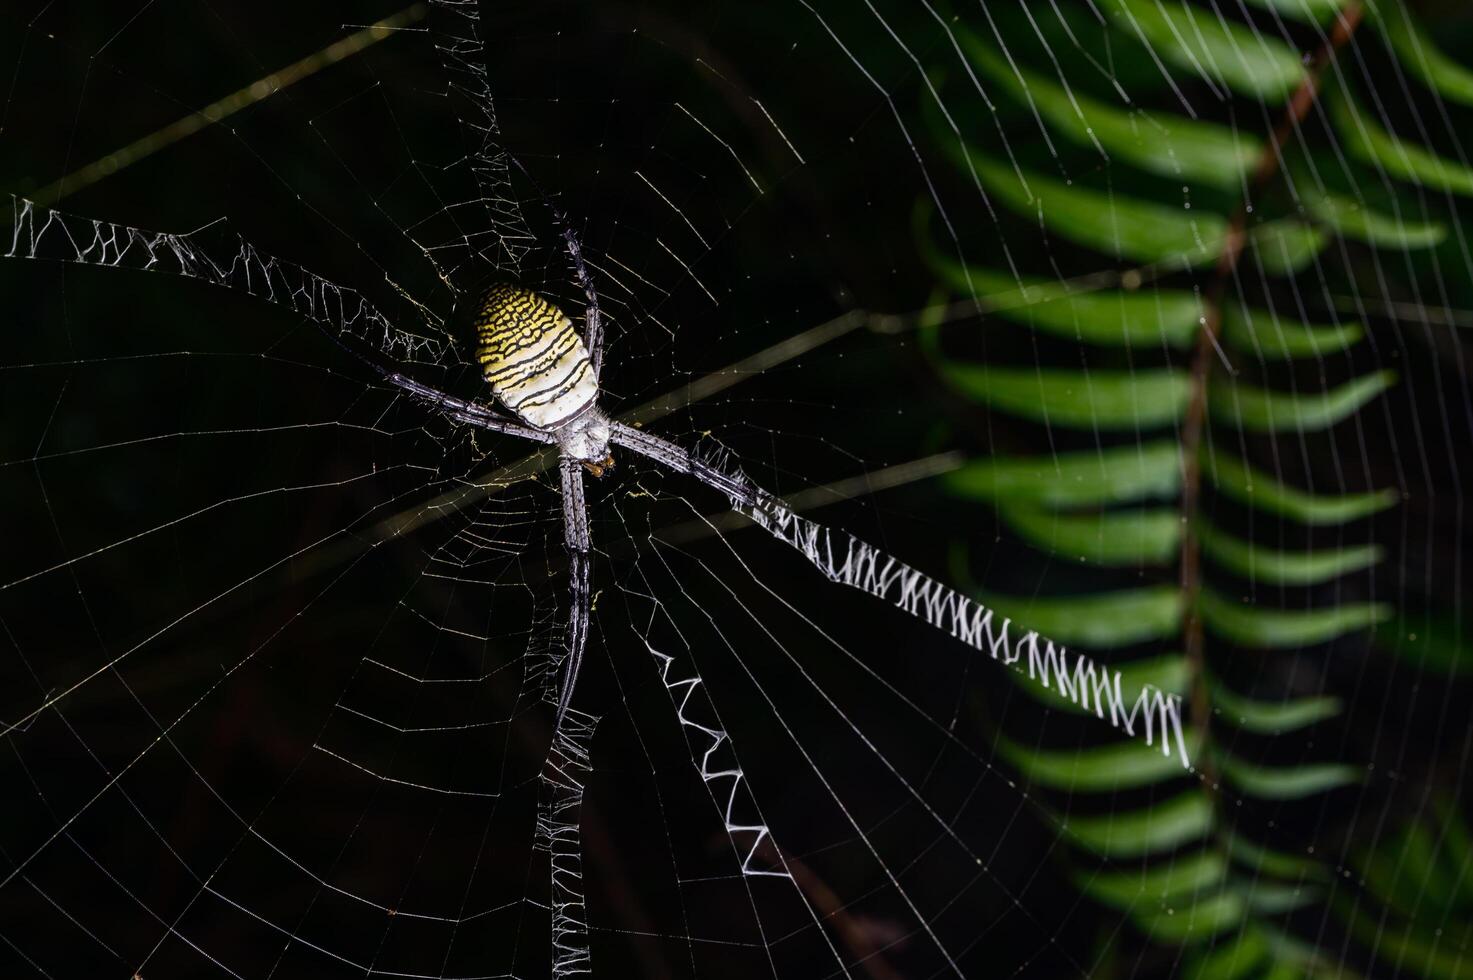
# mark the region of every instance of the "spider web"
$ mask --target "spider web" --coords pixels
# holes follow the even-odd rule
[[[804,513],[935,576],[1013,595],[1050,594],[1082,582],[1068,556],[1030,554],[975,507],[918,480],[1021,445],[1054,465],[1095,444],[1063,425],[1011,426],[940,396],[916,330],[944,320],[981,333],[984,353],[1045,371],[1062,353],[1032,333],[994,338],[984,288],[940,302],[911,228],[918,199],[944,251],[1025,278],[1082,283],[1101,268],[1028,220],[1012,221],[976,176],[958,177],[926,119],[985,134],[1003,160],[1045,161],[1048,175],[1129,188],[1129,167],[1101,153],[1081,175],[1039,119],[988,128],[999,97],[961,54],[957,24],[993,37],[1007,55],[1073,89],[1145,86],[1138,67],[1097,58],[1088,77],[1049,58],[1101,52],[1072,34],[1094,9],[1028,5],[1005,16],[1037,28],[1032,47],[998,9],[798,2],[755,15],[749,6],[484,4],[447,0],[412,11],[388,38],[66,198],[66,212],[183,234],[228,258],[237,235],[276,256],[292,289],[298,267],[355,290],[385,318],[330,315],[327,336],[302,310],[262,304],[193,267],[179,277],[51,263],[0,262],[9,324],[0,347],[6,540],[0,570],[6,757],[0,837],[0,952],[18,976],[780,977],[1095,976],[1102,944],[1125,944],[1134,975],[1169,975],[1179,962],[1131,942],[1130,927],[1077,894],[1062,834],[1072,802],[1031,789],[997,745],[1067,750],[1122,741],[1099,719],[1043,707],[995,659],[915,621],[936,617],[844,580]],[[6,16],[3,174],[22,195],[399,9],[395,4],[225,9],[157,0],[116,8],[54,2]],[[491,277],[511,276],[584,315],[560,220],[579,236],[606,326],[602,405],[789,502],[737,518],[717,492],[628,452],[603,480],[585,479],[595,559],[590,649],[567,727],[551,726],[570,597],[554,451],[434,416],[352,356],[393,336],[395,363],[459,397],[484,397],[459,342],[465,298]],[[1273,443],[1273,470],[1336,490],[1389,485],[1418,500],[1460,499],[1456,446],[1468,436],[1468,389],[1455,339],[1432,323],[1386,320],[1362,358],[1403,367],[1403,395],[1358,416],[1328,444],[1302,432]],[[1453,697],[1416,700],[1406,679],[1347,643],[1352,666],[1297,656],[1270,679],[1295,690],[1336,691],[1379,737],[1345,727],[1291,741],[1293,760],[1373,760],[1348,824],[1429,796],[1399,784],[1422,742],[1468,749]],[[1462,535],[1460,507],[1401,512],[1376,533],[1406,557],[1346,587],[1397,602],[1464,588],[1437,535]],[[1341,849],[1347,824],[1325,800],[1267,806],[1176,759],[1179,781],[1250,812],[1259,836],[1296,853]],[[1322,320],[1348,305],[1369,319],[1406,254],[1329,254],[1284,295]],[[1214,112],[1227,97],[1209,76],[1156,60],[1171,108]],[[1291,929],[1347,970],[1364,962],[1321,907]],[[1393,96],[1403,80],[1349,59],[1325,83]],[[1454,315],[1459,267],[1432,270],[1444,293],[1406,300],[1425,319]],[[1310,51],[1324,35],[1260,11],[1253,23]],[[1278,110],[1248,99],[1231,110],[1241,131],[1271,132]],[[1123,366],[1142,377],[1172,355],[1163,347]],[[1343,377],[1347,366],[1318,355],[1307,375]],[[1103,813],[1131,811],[1144,791],[1122,789]],[[1237,279],[1272,292],[1264,270],[1245,265]],[[1259,370],[1268,360],[1227,353],[1234,371]]]

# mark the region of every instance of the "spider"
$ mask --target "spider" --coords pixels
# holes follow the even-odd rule
[[[564,543],[568,558],[570,603],[559,667],[562,677],[546,694],[557,705],[551,741],[544,765],[545,798],[539,805],[539,832],[550,852],[553,902],[554,977],[587,971],[587,927],[581,916],[579,829],[576,814],[582,791],[579,776],[596,716],[571,708],[588,640],[591,606],[591,542],[583,472],[602,478],[614,464],[611,446],[619,446],[724,493],[732,505],[754,516],[781,507],[738,472],[728,472],[667,440],[609,418],[597,403],[604,344],[597,292],[583,260],[579,241],[559,210],[551,209],[587,302],[581,335],[561,308],[528,288],[504,282],[462,296],[477,334],[476,356],[494,403],[462,398],[418,380],[391,365],[420,362],[439,364],[457,340],[427,317],[428,336],[400,329],[355,289],[339,286],[298,265],[266,255],[239,236],[223,244],[203,239],[215,226],[179,235],[73,216],[12,197],[13,225],[8,257],[62,260],[81,264],[177,274],[210,282],[289,308],[311,320],[333,340],[371,366],[382,379],[428,409],[463,425],[557,447]],[[788,875],[751,867],[768,829],[731,822],[735,786],[726,809],[729,833],[758,833],[743,862],[743,873]],[[53,694],[31,716],[69,694],[75,687]],[[0,732],[25,724],[25,717]]]
[[[287,308],[308,320],[408,399],[456,424],[557,449],[563,535],[568,562],[569,607],[560,650],[543,697],[556,708],[542,779],[537,835],[550,854],[555,977],[588,971],[587,927],[582,915],[580,830],[577,815],[587,749],[597,718],[572,706],[588,640],[591,610],[591,540],[583,474],[602,478],[614,464],[615,445],[715,489],[750,517],[787,513],[780,503],[730,467],[713,463],[675,443],[610,418],[598,404],[605,345],[599,298],[573,228],[518,159],[502,147],[483,66],[486,57],[473,8],[447,0],[438,5],[447,30],[438,48],[451,88],[478,116],[482,143],[459,161],[473,175],[478,195],[456,213],[482,208],[478,229],[458,243],[472,252],[465,264],[449,270],[435,249],[422,250],[455,299],[449,322],[401,289],[408,315],[391,318],[355,289],[337,284],[295,263],[273,257],[216,222],[186,233],[168,233],[72,215],[13,196],[9,248],[0,255],[179,275],[200,280]],[[471,238],[505,230],[511,166],[520,171],[549,210],[585,300],[581,332],[556,304],[517,282],[486,282],[487,267],[500,278],[519,264],[510,244],[505,265],[482,257]],[[472,363],[462,352],[466,324],[474,334],[474,353],[491,398],[460,397],[410,374],[416,367],[445,368]],[[735,846],[739,835],[756,835],[743,849],[742,873],[790,877],[779,853],[780,871],[756,867],[768,828],[735,819],[739,783],[726,787],[722,815]],[[0,735],[15,730],[86,683],[84,679],[64,690],[49,693],[40,707],[4,727]],[[510,230],[522,242],[529,235],[518,214]],[[703,761],[700,775],[708,782],[730,774],[708,772]]]
[[[554,731],[561,732],[570,707],[587,643],[590,608],[590,536],[583,472],[600,479],[615,463],[610,446],[619,446],[722,492],[738,508],[752,508],[771,498],[742,476],[717,467],[675,443],[612,419],[598,406],[604,339],[596,289],[583,259],[580,242],[560,210],[551,209],[587,304],[581,336],[561,308],[530,289],[501,281],[470,296],[478,343],[476,354],[494,403],[462,398],[411,377],[391,363],[438,363],[458,342],[433,322],[423,323],[429,335],[402,330],[355,289],[335,284],[299,265],[266,254],[241,237],[223,243],[205,240],[213,225],[188,233],[166,233],[76,216],[12,197],[12,236],[6,257],[60,260],[79,264],[175,274],[206,281],[291,309],[317,324],[330,338],[367,363],[387,383],[454,422],[558,448],[564,536],[572,601],[566,631]]]
[[[570,601],[559,661],[545,697],[556,706],[537,831],[551,855],[554,977],[587,972],[589,953],[578,882],[582,874],[577,811],[588,743],[597,717],[572,707],[590,633],[592,545],[584,473],[601,480],[615,465],[615,446],[724,494],[732,507],[799,552],[830,580],[886,600],[991,657],[1018,669],[1025,649],[1030,679],[1037,664],[1053,663],[1061,690],[1071,663],[1078,678],[1095,677],[1095,666],[1084,659],[1063,660],[1064,651],[1030,630],[1010,645],[1006,617],[998,624],[989,610],[849,535],[831,536],[828,529],[794,513],[735,468],[609,416],[599,404],[605,340],[598,295],[577,236],[561,211],[544,196],[585,300],[582,329],[553,301],[516,282],[498,281],[482,288],[458,290],[453,323],[470,323],[476,342],[474,357],[491,398],[460,397],[408,374],[412,365],[446,366],[471,363],[459,352],[463,341],[418,302],[415,328],[406,329],[354,289],[334,283],[302,266],[265,254],[241,236],[222,236],[216,223],[187,233],[168,233],[72,215],[12,197],[12,233],[6,257],[56,260],[85,265],[175,274],[204,281],[285,307],[304,317],[414,403],[457,424],[556,449]],[[1147,684],[1134,710],[1101,698],[1105,685],[1080,684],[1072,698],[1089,710],[1089,691],[1094,691],[1094,713],[1129,732],[1141,705],[1146,705],[1145,741],[1152,742],[1152,711],[1159,709],[1162,753],[1174,745],[1188,767],[1176,694],[1149,700]],[[764,823],[747,824],[732,818],[738,784],[734,781],[721,811],[734,844],[744,834],[742,874],[793,877]],[[0,733],[15,729],[74,690],[75,686],[46,697],[46,703]],[[705,768],[714,745],[698,765],[706,782],[734,774]],[[765,846],[777,855],[774,862],[761,857]],[[515,158],[497,150],[501,158],[520,168]]]

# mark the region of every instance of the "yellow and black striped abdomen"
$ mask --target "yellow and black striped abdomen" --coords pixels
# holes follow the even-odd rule
[[[531,425],[545,429],[554,428],[585,410],[597,398],[598,386],[588,351],[569,318],[556,306],[529,290],[499,283],[486,292],[475,324],[478,338],[477,357],[494,394],[506,407]]]

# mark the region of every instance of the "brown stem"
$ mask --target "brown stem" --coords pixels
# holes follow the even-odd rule
[[[1350,40],[1363,19],[1364,5],[1358,0],[1343,7],[1327,40],[1314,55],[1304,79],[1288,101],[1285,112],[1253,170],[1246,193],[1230,222],[1206,297],[1203,322],[1192,359],[1190,396],[1182,429],[1183,465],[1181,508],[1183,526],[1180,562],[1180,578],[1184,599],[1183,646],[1188,668],[1190,711],[1204,747],[1210,724],[1210,703],[1205,677],[1205,639],[1198,603],[1202,582],[1200,551],[1194,528],[1198,518],[1201,477],[1201,443],[1205,426],[1208,383],[1221,325],[1224,295],[1235,274],[1247,240],[1251,198],[1282,173],[1284,148],[1314,105],[1320,92],[1323,73],[1337,51]],[[1215,766],[1205,754],[1197,765],[1206,777],[1207,792],[1213,795],[1216,778]]]

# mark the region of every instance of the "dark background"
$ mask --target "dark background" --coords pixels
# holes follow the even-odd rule
[[[548,736],[546,710],[518,699],[531,651],[556,638],[563,564],[555,483],[524,481],[443,519],[385,538],[380,521],[522,457],[528,447],[468,436],[394,398],[361,363],[284,310],[169,276],[0,262],[6,313],[0,357],[4,719],[85,678],[76,692],[7,738],[0,799],[0,887],[0,957],[14,976],[350,976],[373,970],[457,976],[545,974],[548,936],[544,876],[531,849],[535,776]],[[1101,727],[1049,713],[943,636],[823,580],[796,555],[750,530],[660,545],[650,535],[721,511],[716,495],[629,458],[591,485],[597,622],[578,703],[601,716],[584,811],[593,958],[600,976],[830,976],[835,945],[854,975],[926,977],[947,969],[921,920],[970,976],[1105,976],[1102,945],[1124,976],[1174,976],[1179,952],[1150,944],[1074,890],[1054,832],[1062,801],[1027,792],[992,752],[998,726],[1057,747],[1108,740]],[[921,66],[950,58],[925,8],[881,7],[902,48],[862,4],[486,4],[489,71],[506,143],[535,179],[515,178],[539,243],[526,274],[573,304],[543,192],[556,196],[609,288],[605,406],[618,413],[853,309],[910,314],[934,300],[911,224],[916,201],[939,195],[975,257],[998,261],[982,199],[925,144]],[[64,210],[155,229],[190,230],[221,216],[258,246],[391,303],[394,281],[451,309],[404,229],[434,215],[465,136],[425,35],[407,31],[65,199]],[[399,4],[20,4],[0,34],[0,189],[26,194],[399,8]],[[688,445],[721,443],[760,484],[785,495],[953,448],[968,454],[1046,449],[1048,435],[964,403],[940,389],[911,333],[861,329],[680,410],[651,427]],[[1470,690],[1461,675],[1418,670],[1359,635],[1306,663],[1351,704],[1321,745],[1327,757],[1380,763],[1380,774],[1332,798],[1256,814],[1294,844],[1348,855],[1357,830],[1461,789]],[[1456,608],[1465,598],[1462,460],[1468,445],[1467,355],[1451,330],[1435,341],[1386,344],[1409,383],[1342,453],[1376,486],[1398,485],[1406,500],[1370,530],[1391,548],[1392,566],[1358,588],[1412,610]],[[827,506],[816,514],[930,571],[1021,594],[1071,591],[1081,578],[1008,538],[985,509],[923,483]],[[821,931],[784,881],[742,878],[650,656],[650,647],[699,667],[776,839],[805,868],[803,892],[828,921]],[[1323,908],[1294,923],[1346,968],[1380,974]],[[1417,465],[1398,465],[1408,425],[1419,418],[1438,433]],[[1451,51],[1467,51],[1467,17],[1429,9]],[[988,356],[1053,357],[1003,333]],[[1446,306],[1467,309],[1473,282],[1450,282]],[[1303,455],[1284,463],[1287,480],[1328,462]],[[977,100],[956,99],[968,125],[988,119]],[[464,369],[433,380],[474,394]]]

